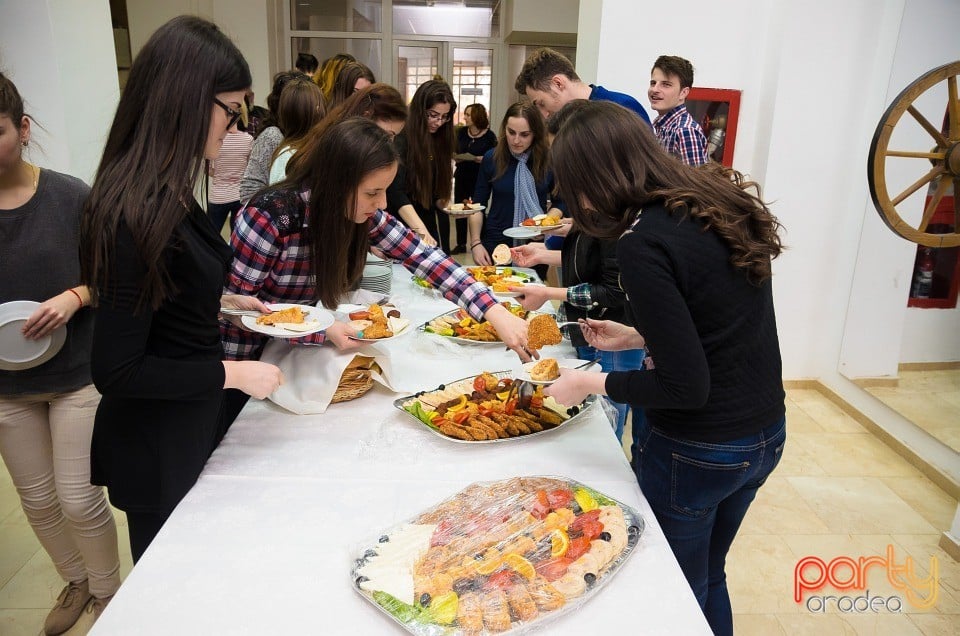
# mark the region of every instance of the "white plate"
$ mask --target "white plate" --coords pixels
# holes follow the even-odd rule
[[[541,234],[540,226],[519,226],[507,228],[503,232],[504,236],[515,239],[524,239],[536,237]]]
[[[561,369],[570,369],[584,365],[583,370],[600,370],[599,364],[584,360],[578,359],[557,359],[558,365]],[[555,380],[543,381],[545,380],[535,380],[530,377],[530,370],[540,361],[536,360],[522,365],[521,369],[516,372],[515,377],[517,379],[524,380],[533,384],[546,385],[552,384]]]
[[[390,337],[373,339],[369,338],[362,338],[351,336],[347,336],[352,340],[360,342],[377,343],[391,340],[410,332],[414,324],[408,321],[408,324],[401,330]],[[348,304],[338,306],[337,311],[338,314],[343,314],[346,319],[349,320],[349,313],[357,311],[364,311],[368,309],[370,305]],[[387,311],[397,308],[393,306],[387,306],[383,308]]]
[[[486,209],[484,205],[474,204],[469,210],[448,208],[442,209],[446,213],[455,216],[468,216],[473,214],[477,212],[481,212]]]
[[[46,336],[37,340],[29,340],[23,337],[22,329],[27,320],[41,303],[33,301],[12,301],[0,305],[0,369],[14,371],[27,369],[38,366],[54,357],[61,350],[66,338],[66,326],[62,325]]]
[[[261,325],[256,323],[256,317],[250,316],[241,316],[241,322],[248,330],[278,338],[298,338],[325,330],[335,322],[335,318],[332,312],[320,307],[287,303],[267,303],[268,307],[275,311],[297,306],[305,313],[305,321],[315,321],[317,324],[307,331],[292,331],[284,328],[271,325]]]

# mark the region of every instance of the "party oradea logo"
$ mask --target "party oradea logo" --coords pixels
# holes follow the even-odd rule
[[[797,562],[794,574],[794,599],[796,603],[805,605],[808,611],[818,613],[837,610],[842,613],[902,613],[905,603],[917,610],[931,609],[937,602],[939,587],[939,563],[937,557],[931,556],[928,576],[924,577],[917,573],[913,559],[907,556],[902,564],[897,562],[893,545],[887,544],[886,557],[877,555],[853,557],[838,556],[827,562],[817,556],[807,556]],[[875,584],[883,580],[881,573],[896,592],[890,595],[871,593],[869,587],[871,581]],[[834,590],[840,594],[830,594]]]

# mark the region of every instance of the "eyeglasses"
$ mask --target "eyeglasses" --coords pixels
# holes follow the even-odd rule
[[[428,110],[426,113],[428,119],[436,121],[445,122],[449,121],[451,118],[451,114],[441,114],[436,112],[432,110]]]
[[[230,118],[226,128],[228,130],[233,127],[242,116],[242,112],[231,108],[227,105],[215,97],[214,102],[223,109]]]

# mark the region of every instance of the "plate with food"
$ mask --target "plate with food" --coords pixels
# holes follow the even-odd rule
[[[646,524],[638,511],[579,481],[557,476],[526,476],[473,484],[403,523],[387,528],[358,548],[350,575],[354,587],[369,601],[411,633],[421,636],[540,632],[546,622],[578,610],[611,580],[637,547]]]
[[[523,364],[520,370],[515,373],[515,378],[540,385],[548,385],[560,378],[560,369],[591,369],[595,366],[599,370],[599,364],[595,361],[575,359],[564,359],[544,358]]]
[[[392,339],[410,331],[411,325],[409,319],[404,318],[396,307],[389,305],[369,304],[371,305],[342,305],[337,308],[338,313],[345,314],[349,320],[348,324],[359,332],[354,336],[349,336],[353,340],[367,342],[377,342]]]
[[[446,338],[464,344],[503,344],[494,327],[487,320],[477,321],[463,309],[456,309],[440,315],[421,325],[420,330],[426,333]],[[530,314],[519,305],[506,302],[500,303],[514,314],[526,320]]]
[[[335,318],[332,312],[320,307],[286,303],[266,303],[267,307],[271,309],[272,313],[255,316],[245,315],[240,318],[242,325],[252,331],[278,338],[296,338],[325,330],[335,322]]]
[[[468,216],[481,211],[485,210],[485,206],[481,204],[475,204],[466,202],[450,204],[447,208],[442,209],[445,212],[454,216]]]
[[[596,396],[591,395],[579,405],[567,407],[544,395],[541,386],[535,386],[533,392],[517,396],[518,391],[510,391],[515,382],[513,371],[500,371],[471,376],[442,385],[436,389],[397,399],[393,404],[418,421],[434,434],[450,441],[472,444],[509,442],[550,433],[565,428],[580,418],[585,409],[595,402]]]

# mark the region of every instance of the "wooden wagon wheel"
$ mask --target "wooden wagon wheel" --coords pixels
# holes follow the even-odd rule
[[[915,243],[934,248],[960,246],[960,98],[958,94],[957,77],[960,73],[960,60],[934,69],[921,76],[900,93],[883,115],[872,140],[868,160],[868,179],[872,200],[882,219],[895,233]],[[903,113],[909,113],[932,138],[934,145],[932,150],[915,151],[889,148],[890,138]],[[914,107],[914,102],[925,92],[942,82],[946,82],[948,98],[946,120],[942,131],[938,129]],[[886,160],[889,156],[916,159],[917,171],[926,173],[901,192],[891,196],[887,189],[886,172]],[[936,186],[923,212],[922,219],[916,228],[903,220],[895,207],[920,189],[935,182]],[[932,234],[927,232],[928,226],[938,206],[952,184],[953,190],[954,211],[953,234]]]

